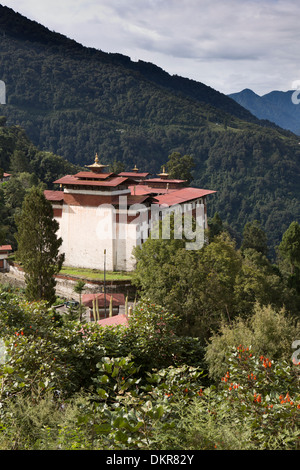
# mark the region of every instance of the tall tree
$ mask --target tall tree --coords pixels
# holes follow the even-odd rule
[[[83,308],[82,305],[82,294],[85,288],[85,283],[83,280],[79,280],[75,285],[74,288],[74,292],[78,294],[79,294],[79,321],[83,320],[82,319]]]
[[[114,159],[113,163],[110,166],[110,171],[117,174],[125,171],[125,166],[123,162],[118,160]]]
[[[209,238],[210,242],[214,237],[217,236],[224,231],[224,228],[222,220],[217,212],[216,212],[213,217],[214,218],[210,218],[208,222],[209,230]]]
[[[290,264],[291,268],[291,272],[293,273],[296,267],[300,268],[300,227],[299,223],[294,221],[290,225],[283,235],[282,240],[279,246],[279,250],[282,256],[287,259]]]
[[[53,217],[53,210],[50,202],[46,200],[42,190],[34,186],[26,196],[23,203],[21,213],[16,217],[17,231],[16,237],[18,244],[17,257],[21,262],[25,271],[26,287],[26,298],[33,301],[44,300],[53,303],[55,299],[55,280],[54,275],[60,271],[64,260],[64,254],[59,254],[59,249],[63,240],[57,237],[56,233],[59,226],[57,222]]]
[[[6,241],[8,229],[8,220],[9,216],[7,208],[5,204],[4,193],[4,192],[0,184],[0,245]]]
[[[148,240],[134,252],[137,262],[136,270],[133,277],[133,281],[139,288],[143,295],[160,304],[180,317],[182,321],[180,327],[182,333],[203,338],[208,336],[211,328],[215,327],[223,316],[230,319],[239,311],[234,293],[236,280],[241,268],[242,259],[228,235],[224,233],[215,238],[213,242],[198,250],[186,250],[183,240]]]
[[[193,178],[192,173],[191,173],[194,166],[194,161],[192,156],[188,155],[182,155],[178,152],[174,152],[169,155],[167,165],[167,171],[170,178],[186,180],[186,185],[188,185],[192,182]]]
[[[243,251],[249,248],[253,249],[266,256],[268,252],[267,236],[261,227],[259,221],[255,220],[251,224],[251,222],[246,223],[243,233],[243,239],[241,247],[242,251]]]
[[[300,227],[299,223],[294,221],[290,225],[283,235],[282,240],[278,248],[279,252],[283,259],[286,264],[286,270],[288,273],[288,285],[295,290],[300,297]]]

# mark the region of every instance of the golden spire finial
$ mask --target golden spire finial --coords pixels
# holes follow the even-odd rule
[[[165,172],[165,166],[163,166],[163,172],[157,175],[160,176],[161,178],[164,177],[168,177],[168,173]]]
[[[91,169],[92,171],[96,172],[100,172],[104,169],[103,168],[110,166],[108,165],[103,165],[99,163],[99,160],[98,153],[96,153],[95,158],[95,160],[93,164],[91,165],[86,165],[86,167]]]

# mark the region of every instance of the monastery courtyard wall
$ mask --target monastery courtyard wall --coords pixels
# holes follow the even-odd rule
[[[79,295],[74,292],[74,287],[80,278],[69,276],[58,275],[56,278],[56,294],[60,297],[65,298],[69,300],[73,299],[79,302]],[[24,273],[16,263],[10,263],[10,270],[6,273],[0,273],[0,284],[9,284],[14,287],[21,288],[25,288],[25,280]],[[106,282],[106,293],[122,293],[126,296],[127,294],[130,301],[135,299],[136,290],[129,280],[111,280]],[[87,280],[83,279],[86,283],[84,293],[96,293],[103,292],[104,288],[104,282],[101,280],[97,281]]]

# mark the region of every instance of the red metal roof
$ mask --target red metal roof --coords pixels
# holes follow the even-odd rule
[[[11,245],[3,245],[1,246],[0,247],[0,252],[3,252],[12,251],[12,249]]]
[[[111,176],[115,174],[111,172],[109,173],[99,173],[88,171],[82,171],[78,173],[73,176],[77,178],[97,179],[106,179]]]
[[[45,189],[44,194],[47,200],[52,201],[63,201],[64,197],[64,195],[63,191],[58,191],[46,190]]]
[[[162,204],[172,205],[190,201],[216,192],[214,191],[203,189],[190,187],[177,189],[155,188],[150,187],[146,185],[134,185],[129,187],[131,191],[131,194],[140,195],[146,195],[155,194],[155,199],[157,203]]]
[[[153,202],[161,205],[165,204],[169,206],[195,200],[204,196],[215,193],[216,191],[190,187],[178,189],[154,188],[149,187],[146,185],[130,185],[131,194],[127,197],[127,205],[140,204],[144,202],[149,198],[151,199],[151,194],[153,197]],[[64,200],[64,191],[57,191],[45,190],[44,193],[47,200],[54,202],[60,202]],[[119,204],[119,196],[114,196],[110,202],[114,204]],[[106,182],[99,182],[95,182],[97,186],[102,186]]]
[[[97,321],[97,323],[101,326],[112,326],[123,325],[128,326],[128,317],[124,314],[120,314],[100,320]]]
[[[150,187],[145,185],[139,184],[135,185],[129,186],[130,191],[131,189],[131,194],[134,195],[142,195],[151,194],[152,192]]]
[[[147,179],[146,182],[149,183],[149,182],[152,183],[177,183],[175,184],[185,183],[186,181],[187,180],[173,179],[169,179],[157,178],[153,178],[151,179]]]
[[[134,195],[134,194],[125,195],[126,197],[126,202],[127,206],[130,206],[136,204],[141,204],[147,201],[151,202],[153,198],[150,194],[146,193],[147,194],[138,194]],[[120,200],[119,196],[113,196],[111,199],[111,203],[117,205],[119,205],[121,201]]]
[[[142,173],[132,172],[123,172],[119,173],[119,176],[122,176],[136,178],[145,178],[150,174],[147,172]]]
[[[129,186],[132,195],[144,195],[149,194],[147,195],[154,194],[163,194],[168,193],[174,191],[176,191],[176,189],[159,188],[155,188],[142,184],[137,184],[139,185],[135,185]]]
[[[88,186],[111,187],[115,187],[120,185],[126,182],[127,181],[131,181],[124,177],[114,177],[108,180],[101,181],[87,180],[81,180],[71,175],[67,175],[55,181],[54,180],[54,184],[70,185]]]
[[[179,204],[197,199],[216,192],[216,191],[209,190],[189,187],[175,190],[163,195],[157,195],[155,198],[158,204],[165,204],[169,206],[176,205],[174,204]]]
[[[92,308],[93,304],[93,300],[98,299],[98,303],[99,307],[104,307],[105,303],[105,294],[103,293],[98,293],[96,294],[83,294],[82,297],[82,303],[86,306]],[[108,294],[107,292],[106,297],[106,303],[108,308],[110,301],[110,300],[112,296],[112,301],[113,307],[119,306],[121,305],[125,305],[125,298],[124,294]]]

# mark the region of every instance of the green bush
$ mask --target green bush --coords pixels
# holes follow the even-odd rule
[[[207,346],[205,356],[208,366],[209,374],[212,379],[217,380],[224,374],[226,365],[224,360],[228,347],[236,347],[240,344],[246,344],[251,345],[253,353],[260,355],[262,354],[274,359],[279,359],[290,360],[292,353],[292,344],[296,339],[300,338],[300,322],[287,315],[284,309],[277,311],[269,306],[261,306],[256,304],[253,315],[246,319],[238,318],[233,324],[223,323],[220,327],[219,331],[212,335]]]
[[[0,372],[0,450],[167,450],[243,450],[262,449],[290,450],[299,448],[299,419],[300,415],[299,366],[297,359],[293,364],[289,343],[298,330],[282,311],[276,313],[270,307],[258,308],[248,323],[240,320],[231,331],[225,326],[222,334],[213,338],[208,348],[207,358],[210,362],[210,372],[214,379],[206,377],[197,354],[199,344],[189,337],[174,334],[177,318],[159,306],[146,301],[141,302],[131,317],[128,327],[104,328],[96,324],[83,325],[78,321],[63,320],[43,303],[28,303],[19,295],[5,291],[0,293],[0,324],[5,352],[1,357]],[[219,346],[222,355],[217,355]]]

